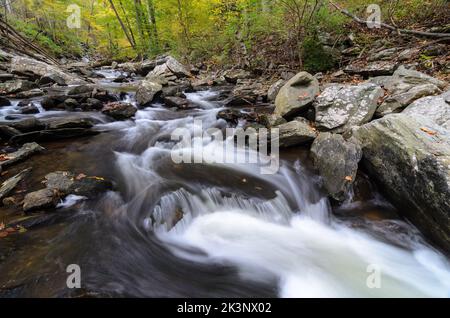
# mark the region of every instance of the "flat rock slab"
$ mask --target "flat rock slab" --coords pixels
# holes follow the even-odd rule
[[[0,162],[0,168],[6,167],[26,159],[34,154],[44,151],[45,149],[38,144],[34,142],[32,143],[28,143],[24,145],[17,151],[6,155],[6,160]]]
[[[32,169],[28,168],[29,169],[24,170],[18,174],[10,178],[3,183],[0,188],[0,200],[2,200],[30,173]]]

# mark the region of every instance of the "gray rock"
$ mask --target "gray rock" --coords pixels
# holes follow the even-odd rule
[[[259,122],[267,128],[271,128],[274,127],[287,123],[287,122],[283,117],[275,115],[276,114],[261,114],[259,117]]]
[[[54,209],[58,202],[59,198],[58,194],[54,191],[49,189],[43,189],[38,191],[30,193],[25,196],[24,201],[23,208],[24,212],[30,212],[39,210],[43,210]]]
[[[30,72],[34,74],[39,78],[46,75],[50,74],[61,77],[68,85],[84,83],[84,81],[76,75],[68,73],[62,70],[56,66],[50,65],[30,58],[24,57],[14,56],[11,61],[11,72],[19,72],[17,73],[26,72]]]
[[[377,116],[381,117],[391,113],[400,111],[416,100],[423,97],[431,95],[438,94],[447,84],[439,80],[417,71],[413,70],[409,70],[402,66],[394,73],[394,74],[390,80],[386,83],[385,88],[388,92],[389,96],[385,100],[381,106],[377,110]]]
[[[29,99],[34,97],[38,97],[44,95],[45,93],[44,91],[38,88],[36,88],[34,89],[28,90],[20,92],[19,91],[16,95],[15,93],[15,98],[22,99]]]
[[[358,165],[362,157],[362,151],[360,145],[357,140],[353,139],[346,141],[341,135],[328,133],[321,133],[316,139],[312,145],[311,152],[315,167],[322,178],[324,187],[332,198],[338,201],[344,201],[349,198],[358,169]]]
[[[6,167],[23,160],[37,153],[44,151],[46,149],[35,143],[30,143],[23,145],[20,149],[15,152],[7,154],[8,159],[0,162],[0,168]]]
[[[137,103],[141,106],[145,106],[152,102],[157,95],[162,92],[162,90],[163,86],[159,83],[149,80],[143,80],[139,85],[136,95]]]
[[[392,59],[394,55],[398,52],[399,49],[397,48],[388,48],[390,49],[385,49],[383,50],[370,55],[367,60],[371,62],[376,61],[387,60]]]
[[[31,172],[31,168],[29,168],[22,171],[18,174],[10,178],[4,182],[3,183],[0,188],[0,200],[3,200],[20,182]]]
[[[70,194],[70,190],[72,186],[73,186],[75,181],[75,177],[72,173],[65,171],[56,171],[58,172],[53,172],[45,176],[45,180],[47,189],[59,191],[58,192],[63,195],[67,195]]]
[[[252,77],[250,72],[241,69],[238,69],[234,70],[230,70],[226,72],[225,71],[224,77],[227,82],[233,84],[237,84],[238,80],[247,79],[251,78]]]
[[[126,103],[122,102],[116,102],[114,103],[110,103],[104,106],[103,110],[102,108],[102,113],[113,118],[117,120],[124,120],[132,118],[136,113],[137,109],[131,104]]]
[[[269,89],[267,94],[268,98],[269,101],[271,102],[275,101],[278,94],[282,87],[285,85],[286,81],[282,79],[280,79],[272,85]]]
[[[402,62],[407,61],[416,57],[419,55],[420,51],[419,49],[406,49],[399,53],[398,57],[398,61]]]
[[[51,130],[71,128],[92,128],[94,125],[94,121],[89,118],[73,116],[69,116],[67,117],[59,117],[47,119],[41,121],[45,126],[47,130]]]
[[[414,118],[404,114],[394,114],[372,122],[359,128],[354,135],[362,144],[364,155],[364,163],[371,177],[378,182],[386,194],[404,216],[408,218],[421,230],[446,250],[450,250],[450,132],[435,124],[426,118],[418,116]]]
[[[275,103],[276,107],[275,114],[279,116],[292,116],[310,106],[319,92],[319,83],[315,77],[306,72],[301,72],[288,81],[280,90],[276,98]]]
[[[21,113],[24,114],[35,114],[39,113],[39,109],[34,104],[30,104],[30,105],[22,107],[21,108]]]
[[[53,73],[49,73],[41,77],[38,84],[43,85],[56,84],[60,86],[65,86],[67,85],[66,82],[63,77],[57,74]]]
[[[16,80],[12,82],[1,83],[0,86],[0,94],[7,95],[15,94],[21,92],[30,90],[36,88],[36,84],[32,82],[25,80]]]
[[[69,110],[74,110],[80,107],[80,103],[75,99],[73,98],[69,98],[65,100],[64,103],[65,108]]]
[[[103,107],[103,102],[95,98],[88,98],[86,101],[86,103],[88,110],[101,110]]]
[[[86,197],[90,199],[94,198],[108,191],[113,190],[114,186],[112,182],[99,177],[86,177],[75,181],[69,190],[69,193],[72,194]]]
[[[85,94],[89,94],[89,95],[93,94],[94,90],[96,90],[96,86],[92,85],[78,85],[80,86],[76,86],[70,89],[67,94],[70,96],[73,96]]]
[[[368,122],[372,119],[375,112],[378,106],[378,100],[382,97],[384,93],[380,86],[368,83],[355,86],[339,85],[333,85],[328,87],[319,95],[314,104],[316,112],[316,124],[318,129],[323,130],[333,130],[334,132],[341,133],[348,131],[355,126],[359,126]]]
[[[425,117],[431,120],[436,124],[446,129],[450,130],[450,91],[448,91],[442,95],[436,96],[431,96],[422,98],[416,101],[406,108],[403,112],[403,114],[408,115],[412,117],[421,116]]]
[[[373,77],[377,76],[392,75],[399,65],[395,62],[389,61],[375,61],[365,65],[353,64],[348,65],[344,70],[346,73],[354,75],[356,74],[365,77]]]
[[[298,119],[275,127],[279,129],[279,143],[280,147],[284,148],[306,144],[314,141],[318,134],[316,130],[311,126],[310,122],[305,119]]]

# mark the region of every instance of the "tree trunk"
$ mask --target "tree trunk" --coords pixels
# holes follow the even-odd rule
[[[133,40],[133,39],[130,35],[127,29],[119,15],[115,6],[113,2],[113,0],[109,0],[109,2],[117,18],[126,37],[133,49],[136,50],[136,44]]]

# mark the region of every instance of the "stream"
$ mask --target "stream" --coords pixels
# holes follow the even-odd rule
[[[355,201],[337,208],[332,206],[319,187],[319,180],[312,170],[307,149],[299,148],[282,151],[279,172],[272,175],[262,175],[259,164],[175,164],[170,152],[175,146],[188,153],[194,151],[170,139],[174,129],[184,128],[192,132],[199,129],[196,123],[201,120],[203,131],[213,128],[225,129],[228,125],[216,115],[222,108],[216,90],[185,94],[198,107],[192,110],[176,111],[159,104],[138,111],[133,121],[111,122],[99,113],[84,113],[100,121],[96,127],[102,134],[75,140],[43,143],[48,151],[16,166],[19,170],[31,164],[33,168],[31,187],[37,187],[46,173],[61,170],[104,176],[117,183],[117,191],[108,193],[96,201],[84,201],[71,196],[40,225],[19,236],[0,241],[0,249],[8,246],[14,252],[0,263],[0,297],[87,297],[91,296],[148,297],[448,297],[450,289],[450,267],[447,258],[429,244],[413,225],[397,216],[395,209],[381,196],[373,185],[361,196],[355,195]],[[81,267],[82,291],[68,290],[66,286],[66,268],[71,263]],[[111,81],[118,75],[104,70],[102,84],[109,89],[115,87]],[[216,141],[202,141],[211,155],[221,150]],[[66,116],[68,112],[46,112],[41,108],[37,117]],[[14,105],[1,110],[0,117],[16,114],[18,100]],[[124,95],[123,100],[135,104],[134,91]],[[234,149],[236,156],[247,156],[250,149]]]

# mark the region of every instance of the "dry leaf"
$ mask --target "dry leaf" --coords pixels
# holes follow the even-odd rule
[[[79,174],[76,178],[76,180],[80,180],[85,178],[88,177],[84,174],[83,173]]]
[[[354,181],[353,180],[352,176],[346,176],[345,179],[346,181],[350,182]]]
[[[5,228],[6,227],[4,223],[2,221],[0,224],[0,231],[3,231]]]
[[[428,128],[423,128],[425,127],[421,128],[421,130],[431,136],[436,136],[437,134],[437,132],[429,130]]]

